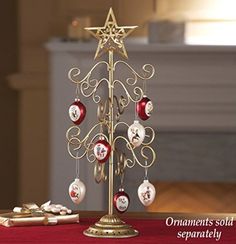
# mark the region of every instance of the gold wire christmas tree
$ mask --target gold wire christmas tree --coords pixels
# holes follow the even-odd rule
[[[153,66],[149,64],[145,64],[142,68],[142,74],[137,73],[128,63],[122,60],[113,61],[114,52],[116,52],[126,59],[128,56],[124,44],[124,39],[138,26],[118,26],[112,9],[110,9],[104,27],[96,27],[86,28],[91,34],[99,40],[95,58],[101,57],[103,54],[108,53],[108,61],[98,61],[82,79],[79,78],[80,72],[79,68],[73,68],[69,71],[68,76],[71,81],[76,84],[77,97],[80,93],[85,97],[92,97],[93,101],[98,105],[98,111],[97,113],[98,121],[85,136],[81,139],[81,130],[77,124],[69,128],[66,134],[68,142],[68,152],[76,160],[86,157],[89,162],[94,163],[94,177],[97,183],[107,180],[107,176],[105,172],[105,164],[96,153],[95,148],[100,150],[101,142],[104,142],[104,146],[109,157],[109,164],[108,175],[109,181],[108,214],[104,216],[96,223],[83,232],[86,235],[92,237],[121,238],[137,236],[139,232],[123,222],[118,216],[113,213],[113,194],[114,173],[120,177],[123,185],[124,172],[126,168],[132,168],[137,164],[145,169],[146,181],[148,181],[147,176],[147,169],[152,166],[155,161],[156,156],[155,152],[150,146],[154,139],[155,135],[154,130],[150,127],[144,127],[136,122],[131,126],[120,120],[121,116],[130,102],[139,103],[142,99],[146,100],[145,93],[146,81],[152,78],[155,71]],[[132,77],[127,78],[123,81],[118,79],[114,79],[114,73],[119,65],[123,65],[131,72]],[[105,66],[108,72],[108,78],[96,79],[92,78],[92,73],[97,67],[102,65]],[[99,87],[104,83],[108,89],[108,99],[104,101],[97,93]],[[131,158],[128,158],[124,152],[119,152],[116,145],[118,141],[124,141],[126,145],[126,149],[131,153]],[[133,134],[134,125],[137,130],[141,127],[144,131],[142,140],[138,137],[130,137],[129,133]],[[117,134],[118,127],[123,125],[127,127],[128,131],[128,139],[121,135]],[[125,96],[120,95],[119,99],[114,93],[114,90],[118,84],[123,89]],[[148,98],[149,110],[140,111],[148,118],[152,109],[152,105]],[[82,106],[80,106],[79,116],[83,115],[82,121],[87,110]],[[141,80],[141,87],[144,83],[144,90],[136,84]],[[72,116],[79,117],[73,109]],[[136,153],[139,149],[140,161]],[[82,122],[80,117],[78,124]],[[131,92],[127,87],[132,88]]]

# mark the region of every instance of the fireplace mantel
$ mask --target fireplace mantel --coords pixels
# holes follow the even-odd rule
[[[128,40],[126,47],[129,55],[129,62],[138,72],[144,63],[152,63],[156,69],[157,74],[148,84],[148,95],[154,102],[155,115],[147,123],[160,131],[187,131],[236,132],[236,46],[191,46],[181,45],[147,44],[144,39]],[[75,170],[75,162],[67,155],[65,136],[66,130],[71,126],[67,114],[68,105],[72,103],[75,92],[75,88],[67,78],[68,70],[72,67],[79,67],[83,73],[88,72],[95,62],[93,59],[97,44],[96,42],[82,43],[73,43],[51,40],[46,46],[50,53],[50,106],[51,110],[50,135],[51,199],[57,201],[65,199],[64,195],[70,182],[73,178]],[[103,186],[95,186],[92,179],[93,172],[92,167],[85,162],[81,162],[81,178],[87,184],[88,192],[82,208],[87,209],[103,209],[104,201],[98,202],[94,205],[94,199],[98,201],[103,193]],[[89,111],[94,111],[87,115],[86,121],[83,125],[84,131],[90,128],[96,112],[94,104],[82,99]],[[126,118],[129,124],[134,120],[133,107],[129,107]],[[104,76],[106,71],[103,67],[94,71],[98,78]],[[126,70],[119,73],[123,79],[127,74]],[[69,205],[69,199],[65,203]]]
[[[174,53],[172,52],[179,53],[192,53],[197,52],[197,53],[201,52],[208,53],[236,53],[236,46],[211,45],[194,45],[172,44],[148,43],[147,38],[128,38],[125,43],[126,48],[129,54],[133,52],[155,52]],[[47,48],[51,51],[55,51],[62,52],[64,51],[69,52],[90,52],[93,57],[96,50],[97,46],[96,39],[88,42],[75,42],[63,41],[59,39],[55,38],[46,44]]]

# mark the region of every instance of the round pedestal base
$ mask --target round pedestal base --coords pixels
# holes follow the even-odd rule
[[[130,225],[126,225],[125,222],[121,221],[118,216],[114,215],[104,215],[98,222],[91,226],[82,233],[87,236],[91,237],[108,238],[124,238],[133,237],[138,235],[138,231],[133,229]]]

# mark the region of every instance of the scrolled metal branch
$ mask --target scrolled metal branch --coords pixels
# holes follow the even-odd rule
[[[110,103],[109,99],[105,100],[104,102],[100,102],[97,108],[97,117],[100,122],[107,127],[108,131],[110,129],[109,120],[109,114],[110,116],[109,109],[109,103]]]
[[[145,142],[146,141],[142,142],[142,145],[147,146],[149,145],[154,141],[155,137],[155,133],[154,129],[148,126],[143,128],[145,129],[145,138],[149,138],[149,140]],[[151,135],[148,135],[147,131],[150,130],[151,131]]]
[[[67,130],[66,136],[68,141],[67,146],[68,151],[71,157],[75,159],[80,159],[86,156],[86,159],[91,163],[95,163],[94,168],[94,177],[96,182],[99,183],[106,180],[107,179],[107,175],[106,175],[104,166],[97,162],[96,158],[93,152],[94,145],[94,141],[101,136],[102,136],[108,141],[107,137],[104,133],[100,132],[96,133],[91,139],[89,139],[91,134],[95,131],[94,130],[99,128],[103,123],[100,122],[93,126],[89,132],[83,139],[79,139],[80,134],[81,130],[78,126],[73,126]],[[79,155],[78,153],[80,148],[83,148],[83,152]]]
[[[97,62],[90,70],[82,79],[79,79],[79,76],[81,72],[79,68],[78,67],[74,67],[69,70],[68,75],[68,79],[74,83],[77,84],[81,83],[86,80],[87,80],[88,77],[90,77],[94,69],[98,66],[102,64],[105,64],[107,69],[108,69],[109,65],[106,61],[99,61],[101,62]]]
[[[151,79],[154,75],[155,74],[155,70],[154,66],[150,64],[146,64],[142,66],[143,75],[141,75],[137,72],[126,62],[122,60],[119,60],[114,63],[114,70],[118,64],[123,64],[130,70],[133,75],[133,77],[130,77],[126,79],[126,83],[131,86],[135,85],[138,80],[138,78],[142,80],[147,80]]]
[[[144,94],[143,90],[139,87],[137,86],[133,88],[133,94],[132,96],[126,87],[123,83],[123,82],[117,79],[115,79],[113,84],[115,85],[116,83],[120,84],[120,86],[124,89],[126,96],[126,98],[123,97],[122,102],[123,107],[127,107],[129,105],[130,101],[135,102],[133,103],[140,101],[142,98]]]
[[[105,64],[107,69],[108,69],[109,65],[106,61],[101,61],[97,63],[96,63],[86,75],[81,79],[79,77],[81,72],[79,68],[75,67],[69,70],[68,75],[69,80],[81,87],[79,89],[81,93],[84,97],[91,97],[92,95],[93,100],[95,103],[99,103],[101,101],[101,97],[98,95],[96,93],[100,84],[104,82],[105,81],[109,86],[109,82],[108,79],[104,78],[99,79],[101,80],[95,79],[91,79],[92,73],[98,65]]]
[[[123,124],[124,125],[128,128],[129,126],[126,122],[122,121],[118,122],[114,125],[114,131],[115,133],[118,126]]]
[[[143,73],[142,75],[137,72],[127,63],[125,61],[119,60],[114,63],[114,71],[118,64],[124,64],[131,72],[134,77],[129,77],[122,81],[118,79],[113,80],[111,84],[107,78],[95,79],[92,78],[92,72],[100,65],[105,64],[108,71],[109,69],[109,64],[105,61],[101,61],[95,64],[87,74],[81,80],[79,77],[81,72],[79,68],[72,68],[68,73],[68,78],[77,85],[77,92],[79,92],[85,97],[91,97],[95,103],[99,103],[97,112],[99,123],[95,124],[84,138],[80,139],[81,129],[77,126],[73,126],[68,129],[66,134],[68,151],[71,157],[75,159],[79,159],[86,157],[89,162],[94,163],[94,177],[96,182],[98,183],[107,179],[107,175],[105,173],[105,164],[101,164],[97,161],[93,152],[94,142],[98,137],[103,136],[108,142],[108,138],[102,131],[102,127],[106,126],[108,133],[113,133],[113,129],[110,127],[109,118],[110,116],[108,107],[116,105],[117,112],[116,115],[116,123],[114,126],[114,132],[116,131],[118,126],[122,124],[129,127],[127,123],[119,121],[121,115],[124,111],[131,101],[135,103],[141,100],[144,94],[144,91],[140,86],[136,85],[138,80],[148,80],[152,78],[155,72],[154,66],[147,64],[143,65],[142,69]],[[123,177],[124,173],[126,167],[131,168],[137,164],[146,169],[152,166],[155,161],[156,157],[155,151],[149,146],[153,141],[155,136],[155,131],[150,127],[145,127],[147,141],[144,141],[140,147],[139,155],[144,159],[144,163],[141,162],[136,155],[137,149],[133,147],[126,137],[120,136],[115,137],[111,145],[117,156],[117,167],[115,171],[116,174]],[[113,99],[114,103],[111,105],[111,100],[101,101],[101,97],[97,93],[98,89],[103,82],[106,82],[108,87],[114,89],[115,85],[119,84],[125,93],[125,96],[116,97],[114,94]],[[124,152],[120,153],[116,149],[115,145],[118,140],[124,140],[126,143],[126,148],[131,152],[133,159],[127,158]],[[91,137],[95,130],[99,128],[100,126],[100,131]],[[151,135],[148,135],[147,131],[151,131]],[[128,90],[126,84],[127,84],[129,89]],[[130,87],[132,86],[132,92]],[[80,151],[80,155],[77,153]]]
[[[117,141],[121,139],[125,141],[126,142],[126,146],[132,154],[133,158],[133,160],[129,159],[130,158],[126,159],[127,167],[130,168],[134,167],[136,163],[142,167],[143,168],[148,168],[152,166],[154,164],[156,157],[155,151],[149,146],[147,145],[141,146],[140,153],[141,156],[145,159],[145,163],[143,164],[139,161],[134,151],[134,149],[130,142],[129,143],[128,139],[123,136],[116,136],[113,142],[113,146],[115,147],[116,140]],[[150,151],[152,156],[152,158],[150,159],[145,152],[147,151]]]
[[[100,122],[93,126],[87,135],[82,139],[79,138],[81,130],[78,126],[73,126],[68,129],[66,133],[67,142],[67,146],[68,152],[72,158],[77,159],[81,159],[86,156],[88,161],[92,163],[96,160],[96,159],[95,155],[91,152],[93,152],[94,143],[95,139],[101,136],[102,136],[108,141],[107,137],[104,133],[100,132],[96,133],[89,141],[90,136],[95,129],[102,125],[102,123]],[[79,156],[78,152],[79,152],[83,145],[83,151]]]
[[[124,174],[125,169],[127,165],[127,159],[125,153],[122,153],[121,151],[121,153],[116,150],[115,151],[117,164],[117,168],[115,170],[115,174],[121,176],[123,174]]]
[[[91,97],[92,95],[93,100],[95,103],[99,103],[101,101],[101,97],[98,95],[96,93],[100,85],[105,81],[109,86],[109,82],[108,79],[104,78],[99,79],[101,80],[95,79],[90,80],[88,76],[87,80],[83,81],[80,85],[80,90],[81,94],[85,97]],[[87,94],[86,91],[89,91]]]
[[[115,97],[114,95],[114,100],[116,103],[117,110],[116,117],[116,121],[119,121],[120,117],[124,112],[125,106],[124,107],[125,99],[123,96],[120,96],[119,100],[116,95]]]
[[[94,178],[97,183],[100,183],[102,181],[106,181],[107,179],[107,175],[105,173],[105,164],[103,164],[96,162],[94,166]]]

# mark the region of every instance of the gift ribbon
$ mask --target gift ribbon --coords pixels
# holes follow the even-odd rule
[[[44,217],[44,225],[56,225],[58,221],[55,215],[51,214],[52,213],[47,213],[40,207],[37,204],[33,203],[26,203],[28,204],[23,204],[23,207],[15,207],[13,210],[13,215],[12,217],[20,218],[31,217]]]

